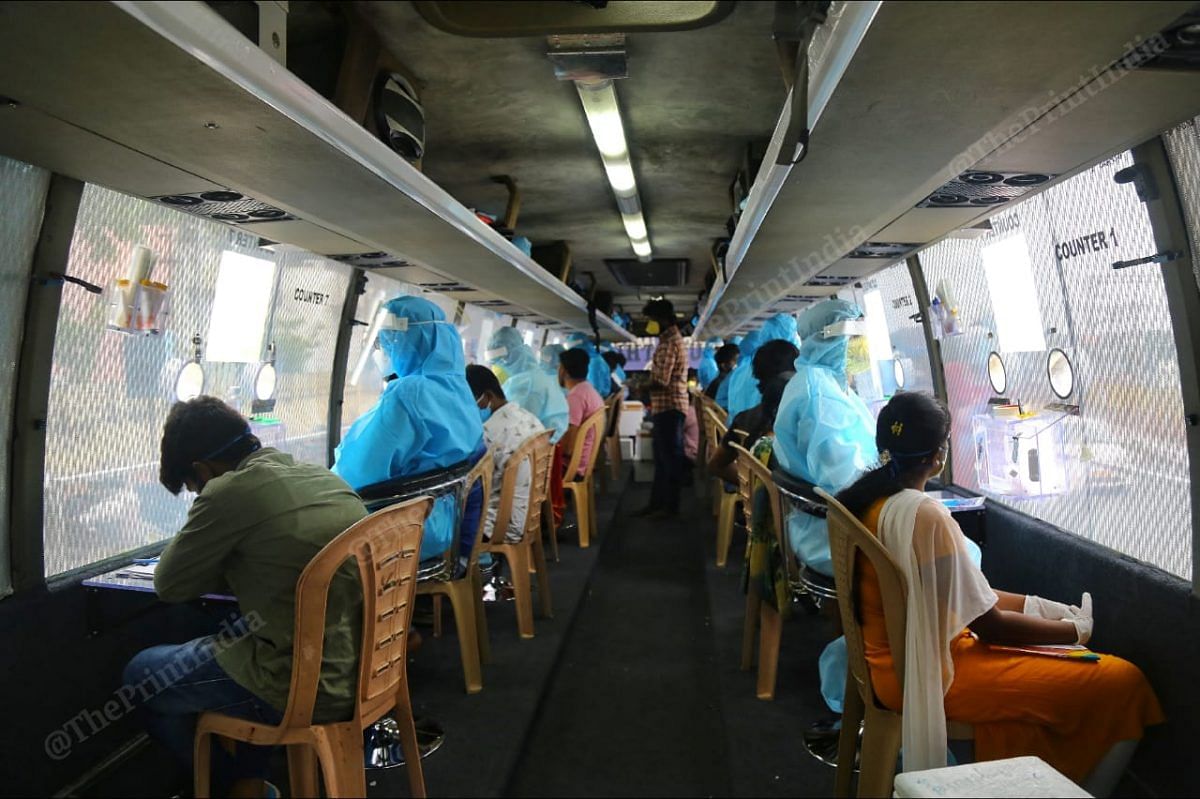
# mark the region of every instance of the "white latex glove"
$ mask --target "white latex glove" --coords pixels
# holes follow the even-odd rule
[[[1069,605],[1033,595],[1027,595],[1022,612],[1027,615],[1050,620],[1063,620],[1069,618]]]
[[[1081,607],[1072,606],[1068,607],[1068,615],[1064,620],[1069,621],[1075,626],[1077,633],[1077,644],[1083,645],[1087,644],[1093,631],[1094,621],[1092,610],[1092,600],[1089,592],[1084,592],[1081,601]]]

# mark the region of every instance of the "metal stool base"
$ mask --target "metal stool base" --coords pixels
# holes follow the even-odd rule
[[[840,717],[835,721],[825,720],[816,722],[803,732],[803,740],[805,748],[810,756],[827,765],[836,768],[838,764],[837,760],[841,729],[841,722]],[[854,768],[856,774],[859,770],[863,732],[863,727],[860,723]]]
[[[390,717],[386,716],[364,731],[364,745],[365,767],[368,771],[390,769],[404,766],[405,762],[396,721]],[[445,740],[445,733],[436,723],[425,719],[416,720],[418,745],[422,761],[442,746]]]

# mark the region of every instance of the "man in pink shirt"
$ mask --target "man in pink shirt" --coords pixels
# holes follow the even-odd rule
[[[581,349],[569,349],[559,355],[558,382],[566,389],[569,412],[569,426],[560,443],[565,458],[568,462],[577,445],[582,447],[582,455],[578,472],[572,479],[582,476],[596,443],[594,432],[589,434],[583,442],[577,442],[578,431],[583,422],[597,412],[603,410],[604,402],[600,395],[587,379],[590,361],[589,354]]]

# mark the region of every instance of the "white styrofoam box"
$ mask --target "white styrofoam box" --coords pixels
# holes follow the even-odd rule
[[[634,461],[635,437],[620,437],[619,439],[621,458],[626,461]]]
[[[622,412],[619,424],[619,435],[623,437],[636,435],[640,429],[644,418],[644,407],[642,403],[638,402],[625,402],[622,407]]]
[[[1028,756],[904,773],[895,776],[894,795],[903,799],[914,799],[920,797],[1028,797],[1073,799],[1091,797],[1087,792],[1038,757]]]
[[[640,431],[635,440],[634,461],[653,461],[652,441],[652,437],[650,433],[646,431]]]

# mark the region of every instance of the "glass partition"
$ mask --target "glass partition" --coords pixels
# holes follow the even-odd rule
[[[1115,184],[1113,174],[1133,162],[1129,153],[1111,159],[992,218],[990,233],[977,239],[947,239],[920,254],[930,293],[952,297],[958,314],[958,331],[941,339],[942,355],[953,422],[953,481],[1072,532],[1185,578],[1191,578],[1191,515],[1185,429],[1177,358],[1161,272],[1155,264],[1114,270],[1113,263],[1156,252],[1148,216],[1132,185]]]
[[[88,185],[84,192],[70,254],[69,273],[101,286],[128,275],[136,246],[146,247],[153,255],[150,279],[169,285],[169,309],[160,335],[131,335],[106,329],[106,300],[70,285],[64,288],[51,375],[45,479],[45,539],[47,575],[63,573],[167,538],[180,528],[191,498],[171,496],[158,482],[159,443],[162,424],[174,400],[175,382],[183,367],[194,359],[198,337],[204,376],[203,393],[220,397],[246,415],[253,413],[256,380],[264,364],[272,360],[276,371],[274,405],[260,405],[251,426],[267,446],[277,447],[309,462],[324,464],[330,365],[350,267],[314,255],[292,251],[278,255],[258,247],[258,236],[145,201]],[[205,352],[223,259],[229,254],[274,264],[266,333],[234,357],[244,360],[209,361]],[[217,314],[219,325],[238,324],[235,318]]]

